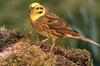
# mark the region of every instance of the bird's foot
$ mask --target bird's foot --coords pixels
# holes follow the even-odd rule
[[[54,48],[55,44],[55,42],[51,47],[50,51],[51,53]]]

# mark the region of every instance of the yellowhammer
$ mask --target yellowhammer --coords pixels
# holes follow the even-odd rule
[[[66,23],[53,13],[49,10],[44,7],[44,6],[39,3],[33,3],[29,6],[30,14],[31,23],[33,27],[36,31],[49,38],[52,38],[53,42],[53,44],[51,48],[51,50],[52,50],[55,44],[55,40],[58,38],[72,38],[79,39],[90,42],[91,43],[95,45],[100,46],[100,45],[93,41],[85,37],[78,32],[72,28]]]

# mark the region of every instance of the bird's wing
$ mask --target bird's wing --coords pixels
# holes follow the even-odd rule
[[[70,31],[78,33],[77,32],[77,31],[72,28],[66,23],[63,21],[57,16],[50,11],[46,14],[46,16],[48,20],[47,19],[48,25],[51,29],[63,30],[68,31],[66,30]]]
[[[46,15],[46,17],[48,20],[47,21],[49,26],[56,29],[57,27],[59,29],[65,27],[65,26],[69,27],[69,25],[65,24],[64,21],[63,21],[57,16],[50,11],[48,11]]]
[[[49,10],[45,16],[47,20],[48,21],[46,21],[49,27],[49,29],[54,30],[55,30],[56,33],[58,33],[63,36],[68,35],[75,36],[79,36],[79,33],[68,25],[68,24],[63,21],[57,16],[50,11]]]

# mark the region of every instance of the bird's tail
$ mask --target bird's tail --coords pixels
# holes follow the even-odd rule
[[[94,41],[83,36],[81,36],[77,39],[81,39],[81,40],[89,42],[95,45],[100,47],[100,44],[99,44]]]

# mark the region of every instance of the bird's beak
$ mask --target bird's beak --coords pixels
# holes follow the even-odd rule
[[[33,8],[29,8],[29,12],[32,13],[34,12],[34,9]]]

